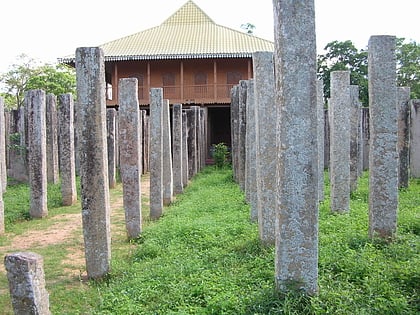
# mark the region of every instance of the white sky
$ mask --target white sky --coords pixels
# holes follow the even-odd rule
[[[77,47],[88,46],[96,46],[159,25],[184,4],[188,0],[119,0],[115,1],[101,0],[0,0],[0,73],[6,72],[17,56],[23,53],[44,63],[55,63],[57,59],[74,53]],[[334,40],[351,40],[358,49],[366,48],[370,35],[395,35],[420,42],[420,23],[418,19],[420,11],[420,0],[315,0],[317,41],[318,52],[322,52],[326,44]],[[193,0],[201,8],[218,24],[239,30],[241,25],[248,22],[256,26],[255,35],[269,40],[273,39],[273,23],[272,0]]]

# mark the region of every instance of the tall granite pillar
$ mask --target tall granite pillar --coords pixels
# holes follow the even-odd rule
[[[152,88],[150,91],[150,162],[150,217],[153,219],[157,219],[163,214],[163,131],[162,133],[163,126],[163,88]]]
[[[170,113],[169,100],[165,99],[163,102],[163,130],[162,128],[163,136],[162,134],[163,142],[163,201],[164,205],[169,205],[173,200],[173,180],[172,157],[172,149],[171,136],[170,117]]]
[[[77,200],[76,177],[75,165],[74,129],[74,104],[73,97],[71,93],[59,95],[58,100],[59,105],[58,109],[59,131],[60,164],[61,186],[62,204],[65,206],[73,205]]]
[[[138,99],[138,80],[135,78],[126,78],[119,81],[119,135],[120,167],[121,177],[123,188],[123,200],[127,235],[130,239],[138,237],[142,231],[141,194],[141,173],[142,157],[141,120]]]
[[[416,178],[420,178],[420,100],[416,99],[411,101],[410,112],[410,135],[411,140],[410,149],[410,176]]]
[[[141,110],[142,124],[142,154],[143,162],[142,173],[145,174],[149,172],[149,116],[148,118],[147,113],[145,110]]]
[[[83,231],[85,246],[85,253],[87,274],[90,279],[100,279],[107,275],[110,269],[111,249],[109,189],[107,151],[107,144],[105,90],[105,74],[104,55],[101,48],[93,47],[76,48],[76,67],[78,114],[77,122],[80,163],[81,198]]]
[[[317,136],[318,158],[318,199],[320,202],[324,200],[324,156],[324,149],[325,141],[324,143],[325,135],[325,123],[324,118],[325,120],[324,107],[324,95],[323,91],[324,85],[322,79],[317,81]]]
[[[115,188],[116,184],[116,171],[117,157],[116,150],[117,152],[116,139],[116,119],[117,113],[114,108],[108,108],[106,111],[107,138],[107,145],[108,167],[108,172],[109,188]]]
[[[277,180],[273,173],[276,169],[278,149],[276,138],[277,121],[272,117],[276,117],[276,107],[273,108],[273,101],[275,95],[274,69],[272,52],[255,52],[253,56],[255,95],[257,129],[256,132],[257,166],[256,170],[257,184],[257,199],[259,234],[261,241],[266,244],[274,244],[276,236],[275,225],[277,207],[276,202],[276,197],[278,193]]]
[[[358,186],[359,173],[360,155],[359,153],[361,145],[360,140],[360,112],[361,104],[359,100],[359,86],[355,85],[350,85],[350,102],[349,107],[350,135],[350,168],[349,172],[350,176],[350,192],[356,191]]]
[[[188,167],[189,171],[188,176],[190,180],[197,172],[197,125],[196,112],[194,109],[194,105],[187,111],[188,131]]]
[[[238,148],[239,150],[238,143],[239,143],[238,138],[239,114],[239,87],[236,85],[232,87],[231,92],[230,116],[231,122],[231,151],[232,163],[234,181],[238,183]]]
[[[1,192],[5,192],[6,191],[7,183],[7,177],[6,156],[6,127],[5,129],[6,123],[4,107],[4,100],[1,96],[0,99],[0,179],[2,186]]]
[[[257,108],[255,100],[255,89],[254,80],[250,79],[248,82],[246,120],[247,120],[246,131],[246,168],[245,172],[246,176],[246,183],[245,188],[246,198],[250,206],[250,218],[252,222],[257,222],[258,218],[258,207],[257,184],[258,181],[257,176],[257,165],[258,161],[257,156],[257,112],[256,114]]]
[[[9,284],[9,288],[14,314],[21,315],[32,314],[43,315],[47,315],[51,314],[49,308],[49,295],[46,289],[43,265],[43,257],[35,253],[27,252],[18,252],[5,255],[4,263]]]
[[[379,237],[389,239],[395,237],[397,226],[398,192],[398,163],[397,140],[397,128],[396,67],[396,36],[371,36],[368,45],[368,65],[370,132],[369,177],[369,238]]]
[[[53,94],[47,94],[46,99],[46,135],[47,169],[47,182],[50,183],[57,184],[59,181],[58,143],[57,108],[57,97]]]
[[[28,165],[29,173],[30,195],[30,208],[29,213],[31,217],[36,218],[46,217],[48,215],[47,202],[47,164],[46,141],[46,119],[45,121],[46,97],[45,92],[41,90],[30,90],[25,93],[25,104],[28,116],[28,129],[27,133],[28,139]]]
[[[173,160],[173,184],[174,194],[181,194],[183,191],[183,183],[182,179],[183,173],[183,164],[182,166],[183,155],[182,146],[183,138],[182,111],[182,104],[173,104],[172,121],[172,126]]]
[[[397,92],[398,129],[398,144],[399,166],[398,180],[399,182],[399,188],[407,188],[409,181],[409,174],[410,162],[409,158],[410,138],[410,109],[409,105],[410,97],[410,87],[398,87]]]
[[[238,142],[238,180],[240,188],[244,191],[245,189],[245,160],[246,158],[245,153],[246,147],[245,149],[246,137],[246,111],[247,89],[247,81],[242,79],[239,83],[239,102],[238,125],[238,134],[237,138]]]
[[[187,114],[184,109],[184,111],[182,111],[182,184],[184,188],[188,185],[188,172],[189,168],[188,163],[188,129],[187,125],[188,123],[187,118]]]
[[[5,222],[4,209],[3,194],[2,185],[3,185],[0,180],[0,235],[4,234],[5,230]]]
[[[361,109],[361,118],[362,148],[363,156],[362,154],[363,162],[362,160],[363,166],[362,168],[364,172],[365,171],[369,169],[369,162],[370,140],[369,119],[369,107],[365,107]]]
[[[275,79],[276,85],[275,104],[277,111],[278,167],[277,171],[278,199],[276,226],[276,233],[275,276],[277,288],[281,290],[290,290],[289,284],[293,283],[293,288],[302,289],[309,294],[315,294],[318,290],[318,195],[317,182],[318,174],[317,151],[316,112],[316,51],[315,28],[315,12],[313,0],[292,1],[286,0],[273,0],[274,14],[275,46]]]
[[[330,207],[332,212],[344,213],[349,211],[350,203],[350,104],[350,71],[333,71],[331,74],[331,95],[329,104],[330,136],[330,161],[331,203]]]

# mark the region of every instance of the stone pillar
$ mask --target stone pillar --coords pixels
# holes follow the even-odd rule
[[[30,208],[29,213],[31,217],[36,218],[46,217],[48,215],[47,202],[47,165],[46,142],[46,120],[45,122],[46,97],[45,92],[41,90],[31,90],[25,93],[25,104],[28,115],[28,165],[29,173],[30,195]]]
[[[183,139],[182,111],[182,104],[175,104],[173,105],[172,131],[173,155],[173,184],[174,194],[181,194],[183,191],[183,183],[182,179],[183,175],[183,167],[182,163],[183,157],[182,145]]]
[[[188,162],[188,132],[187,123],[188,125],[187,118],[187,114],[184,110],[182,113],[182,182],[184,189],[188,184],[188,169],[189,171]]]
[[[116,163],[117,157],[116,150],[117,152],[116,137],[116,119],[117,113],[114,108],[108,108],[106,111],[107,138],[107,146],[108,168],[108,172],[109,188],[115,188],[116,184]]]
[[[188,132],[188,171],[189,169],[188,176],[190,180],[197,172],[197,132],[196,121],[197,123],[195,111],[194,106],[187,110]]]
[[[258,161],[257,156],[257,140],[258,142],[257,133],[257,111],[255,99],[255,89],[254,80],[252,79],[248,81],[246,121],[247,119],[246,132],[246,177],[245,191],[247,200],[250,205],[250,218],[252,222],[257,222],[258,218],[257,176],[257,165]]]
[[[370,122],[370,143],[369,166],[369,238],[379,237],[387,239],[392,239],[396,235],[398,200],[398,163],[397,140],[397,119],[396,76],[396,36],[371,36],[369,40],[368,51],[369,104]]]
[[[409,171],[410,163],[409,159],[410,137],[410,133],[409,129],[410,123],[410,109],[409,105],[410,97],[410,87],[397,87],[397,95],[398,103],[397,101],[398,121],[398,143],[399,165],[399,188],[407,188],[409,183]]]
[[[46,135],[47,169],[47,182],[50,183],[56,184],[59,182],[58,141],[58,134],[57,111],[57,97],[53,94],[48,94],[46,97]]]
[[[109,186],[107,152],[106,125],[105,78],[104,54],[101,48],[93,47],[76,48],[76,73],[77,83],[78,117],[77,122],[80,163],[81,196],[82,206],[82,217],[87,275],[92,279],[99,279],[107,275],[110,269],[111,249],[110,216]]]
[[[236,84],[231,90],[230,119],[231,117],[231,153],[232,161],[233,175],[234,179],[238,184],[238,148],[239,150],[238,143],[239,109],[239,88]]]
[[[361,145],[360,140],[360,112],[361,104],[359,98],[359,86],[355,85],[350,85],[350,102],[349,107],[350,135],[350,168],[349,172],[350,176],[350,192],[356,191],[358,186],[360,154],[359,155]]]
[[[369,150],[370,152],[369,146],[370,140],[369,119],[369,108],[364,106],[361,110],[361,122],[362,144],[361,142],[362,148],[362,157],[363,159],[362,164],[363,162],[362,170],[365,171],[369,169]]]
[[[5,127],[6,123],[4,107],[4,101],[2,97],[0,97],[0,179],[2,187],[1,192],[5,192],[6,191],[7,183],[6,150],[6,129]]]
[[[145,174],[149,172],[149,119],[145,110],[141,110],[142,124],[142,154],[143,162],[142,173]]]
[[[324,110],[324,95],[323,91],[324,87],[323,81],[322,79],[317,81],[317,136],[318,158],[318,198],[319,202],[323,201],[325,196],[324,195],[324,147],[325,143],[324,142],[325,136],[324,132],[325,126],[324,115],[325,117]]]
[[[246,158],[245,154],[246,132],[246,113],[247,91],[247,81],[242,79],[239,83],[239,104],[238,127],[238,134],[237,138],[238,142],[238,180],[240,188],[244,191],[245,189],[245,168]]]
[[[163,127],[163,88],[152,88],[150,91],[150,219],[158,219],[163,213],[163,135],[162,131]]]
[[[163,130],[162,128],[163,136],[163,173],[163,201],[164,205],[169,205],[173,200],[173,180],[172,157],[172,148],[171,134],[170,117],[170,113],[169,100],[164,99],[163,104]]]
[[[276,138],[277,120],[272,118],[276,116],[276,107],[273,108],[273,102],[275,95],[273,52],[257,52],[253,54],[253,67],[255,90],[255,102],[257,110],[256,114],[257,128],[256,134],[257,160],[257,167],[256,171],[257,181],[257,201],[258,215],[259,235],[262,242],[266,244],[274,244],[276,236],[275,225],[277,207],[276,202],[276,197],[278,193],[277,186],[277,180],[273,173],[276,169],[278,148]]]
[[[138,80],[135,78],[127,78],[119,80],[119,134],[120,168],[123,190],[123,201],[125,213],[125,218],[127,234],[130,239],[138,237],[142,231],[141,194],[141,183],[142,147],[141,130],[142,130],[138,99]]]
[[[349,211],[350,203],[350,104],[350,71],[333,71],[331,74],[331,96],[329,104],[330,136],[330,173],[331,191],[330,195],[331,203],[330,207],[332,212],[344,213]]]
[[[411,101],[410,112],[411,119],[410,124],[410,135],[411,140],[410,149],[410,173],[411,177],[416,178],[420,178],[420,100],[416,99]]]
[[[51,314],[49,308],[49,295],[45,286],[45,279],[43,267],[43,257],[35,253],[27,252],[18,252],[16,253],[7,254],[4,261],[9,284],[9,288],[14,314],[21,315],[32,314],[43,315],[47,315]]]
[[[74,104],[73,97],[71,93],[61,94],[58,98],[59,106],[58,110],[59,128],[60,167],[62,203],[65,206],[73,205],[77,200],[76,177],[74,153],[75,150],[74,145]]]
[[[3,192],[5,192],[7,183],[6,164],[6,132],[5,123],[4,100],[0,95],[0,236],[5,232],[4,217],[4,211]]]
[[[275,65],[276,91],[275,102],[278,114],[277,137],[279,141],[278,164],[278,206],[276,224],[276,235],[275,274],[277,288],[281,290],[291,289],[288,284],[293,283],[293,288],[305,290],[309,294],[315,294],[318,290],[318,197],[317,180],[318,174],[317,155],[316,108],[316,54],[315,31],[315,12],[313,0],[296,1],[274,0],[275,58]]]

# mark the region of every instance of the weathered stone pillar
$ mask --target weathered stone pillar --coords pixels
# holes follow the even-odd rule
[[[162,128],[163,136],[163,173],[163,201],[164,205],[169,205],[173,200],[173,180],[172,157],[172,148],[171,134],[170,117],[170,113],[169,100],[164,99],[163,104],[163,130]]]
[[[0,180],[0,235],[4,234],[5,230],[5,224],[4,209],[3,194],[2,185],[3,185]]]
[[[35,253],[27,252],[18,252],[5,255],[4,263],[9,284],[9,288],[14,314],[19,315],[35,314],[38,315],[47,315],[51,314],[49,308],[49,295],[45,286],[45,279],[43,267],[43,257]]]
[[[59,106],[58,110],[59,130],[60,166],[62,202],[64,206],[69,206],[74,204],[77,200],[76,177],[74,153],[75,150],[74,145],[74,104],[73,97],[71,93],[61,94],[58,98]]]
[[[370,140],[369,119],[369,108],[364,106],[361,110],[361,125],[362,131],[361,129],[362,137],[362,149],[363,153],[362,157],[363,159],[362,164],[363,162],[362,170],[365,171],[369,169],[369,162]]]
[[[197,132],[196,122],[197,124],[196,116],[196,112],[194,109],[194,105],[187,111],[188,131],[188,171],[189,169],[188,176],[190,180],[197,172]]]
[[[6,123],[4,107],[4,101],[2,97],[0,97],[0,179],[2,187],[1,192],[5,192],[6,191],[7,183],[7,177],[6,156],[6,129],[5,127]]]
[[[238,134],[239,118],[239,87],[240,86],[236,85],[232,87],[231,92],[230,116],[231,122],[231,153],[233,173],[234,180],[238,183],[239,178],[238,177],[238,149],[239,151],[238,142],[239,144],[238,138],[239,132]]]
[[[141,130],[142,130],[138,99],[138,80],[135,78],[127,78],[119,80],[119,134],[120,168],[123,190],[123,201],[125,213],[125,218],[127,234],[130,239],[138,237],[142,231],[141,194],[141,181],[142,149]]]
[[[58,142],[57,107],[57,97],[53,94],[48,94],[46,97],[46,141],[47,163],[47,182],[50,183],[57,184],[59,181]]]
[[[276,169],[278,149],[276,137],[277,120],[273,117],[276,117],[276,107],[273,107],[273,102],[275,95],[273,52],[255,52],[253,56],[255,95],[257,129],[256,133],[257,163],[256,173],[257,191],[257,199],[259,234],[261,241],[266,244],[274,244],[276,236],[275,225],[277,207],[276,200],[278,193],[277,180],[273,173]]]
[[[350,105],[350,71],[333,71],[331,74],[331,96],[329,104],[330,136],[330,161],[331,203],[330,207],[332,212],[344,213],[349,211],[350,203]]]
[[[182,111],[182,104],[173,104],[172,121],[172,131],[173,153],[173,184],[174,194],[181,194],[183,191],[183,183],[182,179],[183,175],[183,167],[182,163],[183,157],[182,145],[183,139]]]
[[[416,178],[420,178],[420,100],[416,99],[411,101],[410,112],[411,112],[410,131],[411,137],[410,135],[411,140],[410,149],[410,176]]]
[[[48,215],[47,202],[47,165],[46,142],[46,120],[45,122],[46,97],[45,92],[41,90],[31,90],[25,93],[25,104],[28,115],[28,161],[30,192],[30,208],[29,212],[31,217],[36,218],[41,218]]]
[[[150,91],[150,219],[158,219],[163,213],[163,135],[162,131],[163,127],[163,88],[152,88]]]
[[[141,110],[142,124],[142,154],[143,162],[142,173],[145,174],[149,172],[149,116],[148,118],[147,113],[145,110]]]
[[[278,157],[278,199],[275,267],[275,276],[278,289],[283,290],[291,289],[288,284],[293,283],[294,288],[305,290],[308,294],[315,294],[318,290],[318,195],[317,180],[318,176],[317,155],[316,108],[316,67],[315,12],[313,0],[296,1],[274,0],[275,59],[276,98],[279,148]]]
[[[116,184],[116,171],[117,157],[116,150],[117,152],[116,137],[116,119],[117,113],[114,108],[108,108],[106,111],[107,138],[107,145],[108,167],[108,172],[109,188],[115,188]]]
[[[76,67],[78,110],[78,117],[77,122],[80,163],[81,196],[82,206],[82,216],[87,276],[92,279],[98,279],[106,276],[110,269],[111,247],[110,220],[110,208],[107,151],[106,126],[105,81],[104,55],[101,48],[93,47],[76,48]]]
[[[350,102],[349,106],[350,136],[350,168],[349,172],[350,178],[350,192],[356,191],[358,186],[359,171],[360,157],[360,153],[359,155],[361,145],[360,140],[360,112],[361,104],[359,100],[359,86],[355,85],[350,85]]]
[[[238,127],[238,138],[237,136],[238,144],[238,180],[240,188],[244,191],[245,189],[245,170],[246,156],[245,154],[246,150],[245,146],[246,142],[246,113],[247,91],[247,81],[242,79],[239,83],[239,104]]]
[[[320,202],[324,200],[324,157],[325,135],[324,133],[325,125],[324,116],[325,118],[324,109],[324,95],[323,91],[324,85],[322,79],[317,81],[317,136],[318,158],[318,199]]]
[[[369,40],[368,49],[369,101],[370,125],[369,183],[369,238],[379,237],[389,239],[394,237],[396,233],[397,223],[398,195],[398,163],[397,140],[397,123],[396,72],[396,36],[371,36]]]
[[[398,143],[399,165],[399,172],[398,176],[399,180],[399,188],[407,188],[409,181],[409,173],[410,163],[409,159],[410,137],[410,108],[409,104],[410,98],[410,87],[397,87],[397,95],[398,103],[397,101],[398,121]]]
[[[257,165],[258,161],[257,156],[257,140],[258,142],[257,133],[257,108],[255,98],[255,89],[254,80],[252,79],[248,81],[246,121],[247,119],[246,132],[246,167],[245,171],[246,175],[246,183],[245,188],[246,198],[250,206],[250,220],[257,223],[258,218],[258,214],[257,177]]]
[[[188,162],[188,129],[187,124],[188,126],[187,115],[187,114],[184,110],[182,113],[182,183],[185,188],[188,184],[188,169],[189,171]]]

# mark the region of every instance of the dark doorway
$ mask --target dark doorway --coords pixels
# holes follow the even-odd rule
[[[222,142],[226,144],[230,149],[231,145],[231,137],[230,114],[230,106],[224,107],[208,107],[208,140],[209,148],[208,157],[212,158],[211,157],[211,148],[213,144],[217,144]]]

